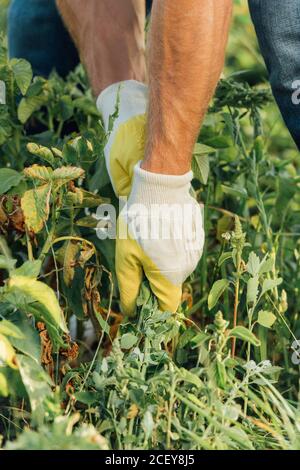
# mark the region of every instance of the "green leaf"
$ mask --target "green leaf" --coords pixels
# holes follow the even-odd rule
[[[272,258],[268,258],[268,259],[262,262],[260,267],[259,272],[260,275],[266,273],[267,273],[273,270],[274,264],[274,260]]]
[[[39,109],[42,105],[46,103],[47,99],[45,96],[30,96],[26,97],[23,97],[20,102],[18,108],[18,118],[23,125],[29,118],[30,118],[33,113]]]
[[[98,394],[94,392],[82,391],[80,392],[78,392],[74,395],[77,401],[78,401],[85,404],[86,405],[90,406],[97,402],[99,399],[99,398]]]
[[[209,159],[207,155],[195,154],[194,155],[192,161],[192,170],[195,178],[199,179],[201,183],[205,184],[206,185],[208,180],[209,174]]]
[[[228,337],[234,337],[238,339],[240,339],[253,345],[257,347],[260,346],[260,342],[253,333],[246,328],[242,326],[237,326],[231,330]]]
[[[7,336],[21,339],[24,338],[24,335],[20,329],[11,322],[4,319],[5,320],[0,321],[0,334]]]
[[[227,378],[226,368],[224,363],[218,359],[216,359],[214,370],[215,379],[218,387],[222,389],[225,389]]]
[[[0,256],[0,269],[6,269],[4,270],[10,271],[14,270],[15,265],[17,261],[17,260],[10,258],[5,257],[7,256],[1,255]]]
[[[27,146],[27,150],[32,154],[37,156],[42,160],[46,161],[48,163],[52,166],[56,165],[55,164],[55,160],[54,156],[52,152],[49,148],[39,145],[35,143],[28,143]]]
[[[247,267],[247,272],[251,274],[254,277],[258,275],[259,274],[260,266],[260,260],[258,256],[253,252],[251,252],[248,259]]]
[[[60,307],[57,299],[53,290],[47,285],[39,281],[23,276],[13,276],[9,279],[8,286],[10,291],[16,291],[22,293],[26,296],[28,296],[34,301],[39,303],[43,308],[46,313],[47,317],[45,320],[58,326],[62,331],[66,332],[68,331],[66,325],[62,311]]]
[[[137,343],[138,339],[136,336],[130,333],[125,333],[121,338],[121,342],[120,344],[122,349],[130,349]]]
[[[210,311],[217,303],[222,294],[223,294],[230,284],[228,280],[224,279],[223,279],[216,281],[213,285],[208,297],[208,307]]]
[[[13,187],[15,187],[20,183],[23,178],[23,175],[16,171],[10,168],[0,168],[0,195],[4,194],[8,191]]]
[[[96,317],[99,322],[100,325],[103,330],[106,334],[109,334],[110,332],[110,327],[108,323],[104,320],[100,314],[98,314],[97,317]],[[125,347],[124,349],[126,349]]]
[[[142,422],[142,427],[144,431],[145,435],[145,437],[147,440],[151,437],[154,427],[154,423],[151,411],[149,410],[147,410],[144,415]]]
[[[10,341],[14,348],[19,351],[30,357],[38,363],[40,363],[41,353],[41,347],[39,334],[32,324],[33,322],[30,320],[19,311],[13,318],[13,323],[23,334],[23,338],[18,338],[10,337]]]
[[[24,95],[25,95],[31,83],[33,75],[32,68],[29,62],[23,59],[17,59],[15,58],[10,61],[10,63],[14,76],[15,80],[23,96]]]
[[[283,280],[281,279],[283,278],[279,278],[277,279],[268,279],[264,280],[263,284],[262,291],[261,295],[265,294],[266,292],[275,288],[281,284]]]
[[[47,396],[51,395],[51,387],[53,384],[50,377],[38,363],[31,358],[23,355],[17,355],[19,369],[23,383],[25,387],[29,397],[32,412],[34,413],[34,420],[42,423],[44,419],[44,415],[43,402]]]
[[[228,195],[235,197],[240,197],[246,199],[248,196],[247,192],[245,188],[238,187],[234,185],[230,186],[230,187],[223,184],[221,186],[223,192]]]
[[[41,269],[42,263],[39,259],[34,261],[27,261],[20,267],[14,270],[13,275],[18,276],[24,276],[29,278],[36,279],[37,278],[39,274]]]
[[[272,313],[268,311],[260,310],[258,314],[258,319],[257,321],[260,325],[265,327],[266,328],[271,328],[276,321],[277,317]]]
[[[257,275],[256,276],[249,279],[247,283],[247,303],[250,304],[254,304],[257,300],[259,283],[259,279]]]
[[[231,259],[232,259],[232,252],[224,252],[220,257],[218,261],[218,266],[220,267],[226,260]]]

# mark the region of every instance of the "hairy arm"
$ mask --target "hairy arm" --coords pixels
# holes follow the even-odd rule
[[[222,71],[232,8],[232,0],[154,0],[149,43],[149,61],[148,66],[149,72],[150,102],[148,122],[148,137],[145,156],[142,166],[146,170],[157,173],[175,174],[183,174],[190,170],[192,151],[202,122]]]
[[[145,18],[145,0],[57,0],[57,4],[65,24],[71,35],[79,52],[81,60],[86,68],[94,94],[97,95],[110,84],[125,80],[132,79],[144,82],[146,78],[146,70],[144,49],[145,40],[144,36]]]

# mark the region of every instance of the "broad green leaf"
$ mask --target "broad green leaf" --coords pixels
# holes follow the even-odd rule
[[[229,286],[229,281],[225,279],[221,279],[221,280],[216,281],[212,287],[208,297],[208,307],[210,311],[216,304],[221,296]]]
[[[186,370],[188,369],[180,368],[179,372],[180,374],[180,378],[181,378],[186,382],[190,383],[194,385],[199,389],[203,386],[202,382],[198,376],[190,371]]]
[[[276,321],[277,317],[272,313],[268,311],[266,311],[260,310],[258,314],[258,319],[257,321],[260,325],[265,327],[266,328],[271,328]]]
[[[198,154],[194,154],[192,161],[192,170],[194,174],[194,177],[200,180],[202,184],[207,184],[208,179],[209,175],[209,160],[208,155]]]
[[[223,184],[221,186],[223,192],[228,195],[235,197],[238,197],[247,198],[248,196],[246,189],[241,187],[234,186],[234,185],[229,187]]]
[[[23,96],[24,95],[25,95],[31,83],[33,75],[32,68],[29,62],[23,59],[17,59],[15,58],[10,61],[10,63],[14,76],[15,80]]]
[[[246,268],[248,273],[249,273],[254,277],[258,275],[259,274],[260,266],[260,260],[258,256],[253,252],[251,252],[249,256],[248,261]]]
[[[46,397],[52,394],[51,387],[53,384],[50,377],[38,363],[31,358],[23,355],[17,355],[20,374],[24,385],[28,394],[32,411],[34,414],[34,419],[41,423],[44,419],[44,414],[43,403]]]
[[[220,267],[226,260],[231,259],[232,259],[232,252],[227,252],[223,253],[220,257],[218,261],[218,266]]]
[[[24,338],[24,335],[20,329],[11,322],[5,319],[0,321],[0,334],[7,336],[22,339],[20,338]]]
[[[214,373],[216,382],[218,387],[222,389],[224,389],[226,385],[227,377],[227,375],[225,365],[221,360],[217,359],[214,365]]]
[[[56,165],[55,164],[55,160],[54,156],[52,152],[49,148],[39,145],[35,143],[30,143],[28,144],[27,145],[27,150],[32,154],[37,156],[42,160],[46,161],[48,163],[52,166]]]
[[[23,197],[21,199],[21,205],[24,215],[26,225],[30,231],[31,230],[36,233],[40,232],[43,228],[45,223],[48,219],[50,210],[50,206],[51,184],[46,184],[25,192]]]
[[[229,336],[230,337],[234,337],[238,339],[240,339],[253,345],[257,347],[260,346],[260,342],[256,336],[250,331],[246,328],[242,326],[237,326],[230,331]]]
[[[47,100],[46,96],[30,96],[26,97],[23,97],[20,102],[18,108],[18,118],[23,125],[31,116],[34,112],[41,108],[41,106],[47,102]]]
[[[125,333],[121,338],[121,342],[120,344],[122,349],[130,349],[137,343],[138,339],[136,336],[130,333]]]
[[[258,275],[255,275],[255,277],[250,278],[247,283],[247,303],[250,304],[254,304],[257,300],[258,293],[259,281]]]
[[[1,372],[0,373],[0,397],[7,397],[9,394],[9,389],[7,379],[5,375]]]
[[[264,280],[263,284],[262,291],[261,295],[265,294],[266,292],[275,288],[281,284],[283,280],[281,279],[283,278],[279,278],[277,279],[268,279]]]
[[[4,194],[8,191],[13,187],[15,187],[20,183],[23,178],[22,174],[10,168],[0,168],[0,195]]]
[[[38,363],[40,363],[41,354],[41,350],[40,337],[38,332],[34,326],[32,321],[19,311],[14,317],[13,323],[23,334],[23,338],[18,338],[10,337],[10,341],[14,348],[18,351],[30,357]]]
[[[63,314],[57,299],[53,290],[47,285],[39,281],[23,276],[12,276],[8,282],[9,290],[14,290],[16,289],[21,292],[30,297],[35,301],[42,305],[44,309],[48,312],[49,318],[60,328],[65,332],[68,332],[65,322]]]
[[[4,364],[14,369],[18,368],[15,351],[9,340],[3,335],[0,332],[0,366]]]
[[[13,275],[18,276],[25,276],[29,278],[35,279],[37,278],[39,274],[41,269],[42,263],[39,259],[34,261],[26,261],[23,265],[18,268],[14,270]]]
[[[272,258],[269,258],[262,262],[260,267],[259,272],[260,275],[272,271],[274,266],[274,262]]]

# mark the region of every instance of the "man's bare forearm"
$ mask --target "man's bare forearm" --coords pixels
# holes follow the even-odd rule
[[[189,170],[193,148],[203,119],[221,73],[223,66],[232,8],[232,0],[154,0],[149,45],[149,68],[150,102],[148,124],[148,137],[145,156],[142,166],[146,170],[159,173],[176,174],[183,174]]]
[[[81,60],[85,66],[95,95],[99,94],[102,90],[113,83],[130,79],[135,79],[143,82],[146,78],[146,70],[144,49],[145,5],[145,0],[57,0],[57,4],[66,25],[78,49]]]

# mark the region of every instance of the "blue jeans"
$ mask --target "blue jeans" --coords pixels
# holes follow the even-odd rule
[[[251,14],[254,23],[260,46],[269,74],[273,93],[282,114],[284,120],[297,146],[300,150],[300,0],[248,0]]]
[[[79,59],[77,51],[61,19],[56,7],[55,0],[12,0],[9,10],[8,17],[8,35],[9,53],[10,57],[26,58],[32,65],[35,75],[41,75],[47,77],[54,68],[61,76],[65,76],[79,63]],[[147,13],[151,8],[152,0],[147,0]]]

